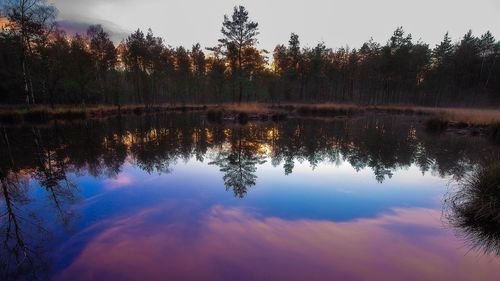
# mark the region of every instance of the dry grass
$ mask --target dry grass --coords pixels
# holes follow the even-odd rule
[[[460,123],[466,123],[474,125],[489,125],[500,122],[500,110],[496,109],[479,109],[457,108],[445,108],[441,109],[436,109],[436,114],[440,115],[450,121]]]
[[[500,122],[500,109],[489,109],[467,108],[436,108],[430,107],[408,106],[393,106],[390,105],[386,106],[378,106],[368,107],[383,110],[397,110],[405,112],[412,112],[418,114],[434,115],[451,122],[462,123],[466,123],[472,125],[488,125]]]
[[[89,106],[85,107],[79,106],[58,106],[53,109],[47,106],[37,106],[33,107],[28,110],[22,106],[0,106],[0,120],[7,122],[11,122],[21,120],[27,116],[33,120],[40,119],[70,119],[92,117],[103,117],[120,113],[127,114],[141,114],[145,112],[178,111],[207,110],[222,110],[226,112],[241,113],[252,115],[283,113],[283,111],[294,112],[300,115],[323,116],[327,117],[332,116],[345,115],[349,115],[371,111],[393,114],[401,114],[424,115],[434,116],[450,122],[463,123],[473,126],[485,126],[500,123],[500,109],[451,108],[439,108],[412,106],[396,105],[365,106],[353,104],[337,104],[333,103],[315,104],[283,103],[279,105],[275,105],[263,103],[246,103],[240,104],[229,103],[225,104],[204,106],[205,105],[184,105],[180,106],[164,105],[157,105],[146,107],[143,105],[122,105],[119,111],[117,106],[103,105]]]
[[[184,111],[206,110],[207,106],[197,105],[184,105],[180,106],[162,105],[147,106],[141,105],[126,105],[119,108],[117,106],[103,105],[98,105],[94,106],[88,106],[84,107],[80,106],[58,106],[54,108],[46,106],[33,106],[28,109],[26,107],[18,106],[0,106],[0,121],[8,123],[18,123],[23,121],[33,123],[41,123],[56,119],[62,119],[66,120],[75,119],[84,119],[90,117],[102,117],[120,114],[136,114],[138,115],[149,112]]]
[[[251,114],[263,114],[270,113],[273,111],[269,104],[255,103],[246,103],[240,104],[230,103],[226,103],[228,104],[224,104],[220,105],[220,108],[222,108],[227,111],[231,111],[235,112]]]
[[[467,108],[439,108],[415,106],[395,105],[388,105],[366,106],[351,104],[336,104],[332,103],[318,104],[300,104],[291,103],[287,104],[281,104],[278,108],[297,110],[301,108],[315,109],[319,112],[329,110],[333,112],[340,112],[344,111],[361,113],[367,111],[373,111],[397,114],[431,115],[451,122],[462,123],[478,126],[485,126],[500,122],[500,109],[489,109]]]

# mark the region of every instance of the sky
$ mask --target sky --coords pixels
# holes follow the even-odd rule
[[[198,42],[205,47],[217,45],[224,14],[231,14],[234,5],[243,5],[249,10],[251,19],[259,23],[259,47],[272,51],[278,43],[287,43],[291,32],[297,33],[303,46],[313,46],[322,41],[328,46],[334,48],[348,45],[357,48],[372,37],[378,42],[385,43],[397,27],[402,26],[416,40],[420,39],[434,47],[448,31],[454,40],[459,40],[470,28],[477,36],[489,30],[500,39],[500,0],[348,0],[316,0],[300,1],[278,0],[244,0],[240,1],[228,0],[162,0],[47,0],[59,9],[58,19],[65,28],[76,31],[84,30],[88,24],[98,23],[103,25],[117,43],[138,28],[145,30],[151,28],[156,35],[163,37],[168,45],[176,46],[180,45],[188,47]]]

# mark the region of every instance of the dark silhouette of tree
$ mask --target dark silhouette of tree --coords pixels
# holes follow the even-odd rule
[[[433,64],[434,66],[432,70],[433,75],[431,77],[431,85],[435,90],[435,105],[439,104],[442,97],[443,93],[447,93],[451,90],[453,83],[453,78],[454,64],[453,57],[454,47],[450,38],[447,31],[444,37],[442,42],[435,47],[433,51]]]
[[[0,104],[40,103],[54,107],[58,104],[115,104],[121,111],[121,105],[142,103],[148,107],[160,104],[242,102],[317,102],[332,102],[370,104],[409,104],[439,106],[498,106],[500,90],[500,42],[488,31],[477,37],[470,30],[456,43],[446,34],[441,42],[431,50],[425,42],[414,40],[401,26],[396,29],[384,45],[370,39],[359,48],[331,48],[321,43],[302,49],[298,34],[292,33],[287,43],[277,45],[271,55],[256,46],[259,33],[258,24],[250,19],[248,11],[242,6],[234,7],[233,14],[224,17],[219,44],[205,52],[199,44],[187,48],[180,46],[173,47],[150,31],[136,30],[116,47],[101,25],[90,25],[85,36],[63,34],[54,22],[55,8],[43,0],[7,0],[1,12],[9,19],[6,27],[0,30]]]
[[[91,55],[89,51],[86,46],[88,42],[81,36],[77,35],[71,40],[70,47],[70,54],[71,58],[68,62],[70,68],[68,72],[75,84],[76,88],[75,90],[79,93],[77,98],[79,102],[84,104],[90,102],[96,102],[96,98],[93,94],[89,89],[89,82],[93,79],[94,71]]]
[[[243,87],[244,79],[246,79],[245,73],[243,70],[243,65],[247,59],[245,55],[246,50],[253,47],[257,42],[256,36],[259,35],[258,28],[258,23],[249,20],[248,11],[242,6],[234,7],[233,15],[229,18],[226,14],[224,17],[223,26],[221,32],[224,37],[218,40],[226,49],[226,55],[229,57],[233,57],[236,61],[232,70],[234,75],[237,77],[239,88],[238,102],[241,103],[243,94]]]
[[[178,86],[177,91],[177,95],[184,104],[189,100],[191,76],[191,66],[189,54],[186,49],[182,47],[178,47],[175,51],[176,69],[176,78]]]
[[[20,52],[21,56],[21,61],[24,89],[27,104],[35,104],[35,98],[31,70],[33,58],[36,49],[43,45],[47,38],[48,34],[52,30],[56,13],[55,7],[46,3],[44,0],[7,0],[5,8],[8,21],[8,31],[13,33],[19,39],[21,48]]]
[[[194,102],[201,101],[207,101],[205,95],[205,88],[206,66],[206,59],[205,55],[202,50],[200,43],[193,45],[193,46],[189,54],[192,67],[193,78],[191,83],[192,85],[191,102],[196,103]]]
[[[225,61],[222,55],[221,47],[220,46],[211,48],[208,49],[213,52],[213,56],[207,58],[207,76],[208,88],[212,95],[211,100],[218,103],[224,101],[224,97],[226,82],[226,66]]]
[[[89,50],[92,56],[92,60],[95,66],[95,71],[96,79],[101,97],[101,102],[110,102],[105,99],[109,98],[105,94],[109,88],[109,82],[108,73],[113,70],[117,61],[117,53],[114,45],[109,38],[109,34],[104,31],[101,25],[92,25],[87,30],[87,34],[89,42]]]
[[[56,102],[56,96],[58,89],[68,76],[68,66],[67,62],[72,59],[70,49],[70,45],[66,39],[65,34],[61,32],[56,32],[53,39],[48,44],[41,52],[42,60],[42,67],[45,69],[44,76],[45,85],[43,101],[46,104],[50,104],[53,109]],[[84,75],[83,73],[79,73],[79,75]]]
[[[135,95],[135,102],[146,102],[146,99],[144,98],[145,92],[146,77],[147,55],[146,40],[143,32],[138,29],[125,40],[125,45],[122,56],[126,67],[132,77],[133,84]]]

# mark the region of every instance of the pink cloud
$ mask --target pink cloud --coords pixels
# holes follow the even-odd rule
[[[290,221],[274,217],[259,219],[239,209],[228,209],[216,205],[198,221],[193,235],[193,221],[179,219],[175,223],[152,221],[151,217],[166,212],[177,212],[171,209],[152,209],[121,221],[116,221],[109,228],[89,242],[85,248],[70,266],[57,276],[57,280],[92,280],[96,279],[123,280],[373,280],[495,280],[500,274],[500,261],[494,257],[469,254],[461,241],[457,240],[449,230],[444,229],[440,220],[441,213],[435,210],[423,209],[397,209],[392,213],[375,218],[339,223],[329,221],[299,220]]]
[[[104,181],[105,188],[108,189],[116,189],[124,187],[129,186],[132,182],[133,181],[131,177],[126,175],[120,174],[115,178],[109,179]]]

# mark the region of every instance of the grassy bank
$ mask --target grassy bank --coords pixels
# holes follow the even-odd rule
[[[200,105],[184,105],[180,106],[164,105],[145,106],[141,105],[127,105],[119,107],[104,105],[80,107],[74,106],[57,106],[53,108],[46,106],[35,106],[28,109],[21,106],[0,106],[0,121],[9,123],[26,121],[27,122],[42,122],[54,119],[75,119],[96,118],[122,114],[141,114],[174,111],[210,111],[210,116],[221,119],[235,119],[238,115],[247,116],[251,119],[259,117],[264,118],[272,118],[273,115],[307,117],[346,117],[369,112],[411,115],[424,115],[430,118],[437,118],[453,126],[457,124],[461,127],[474,126],[497,126],[496,133],[500,134],[500,109],[449,108],[438,108],[411,106],[392,105],[366,106],[351,104],[285,104],[245,103],[243,104]]]
[[[93,118],[99,118],[122,114],[134,114],[138,115],[150,113],[177,111],[181,112],[188,111],[193,111],[206,110],[208,106],[200,105],[166,106],[166,105],[151,106],[137,105],[128,105],[119,107],[115,106],[100,105],[98,106],[77,107],[65,106],[58,106],[53,108],[46,106],[35,106],[28,108],[17,106],[7,107],[9,106],[4,106],[0,107],[0,122],[7,123],[20,123],[24,122],[33,123],[42,123],[54,120],[69,120]]]
[[[455,108],[440,108],[413,106],[397,105],[388,105],[366,106],[351,104],[282,104],[273,106],[270,108],[277,108],[296,112],[300,115],[323,116],[329,116],[350,115],[368,112],[375,112],[393,114],[420,115],[434,116],[452,123],[465,123],[478,126],[489,125],[496,123],[500,123],[500,109]]]
[[[364,114],[369,112],[383,114],[402,115],[425,116],[424,126],[429,132],[438,133],[449,131],[461,134],[482,135],[489,136],[495,143],[500,143],[500,109],[453,108],[439,108],[412,106],[390,105],[370,106],[366,106],[351,104],[282,104],[278,105],[262,104],[246,104],[238,105],[231,104],[218,107],[209,114],[209,118],[215,116],[217,120],[228,119],[246,120],[247,115],[254,119],[258,119],[265,115],[270,116],[274,120],[282,120],[289,116],[296,117],[342,118]]]

